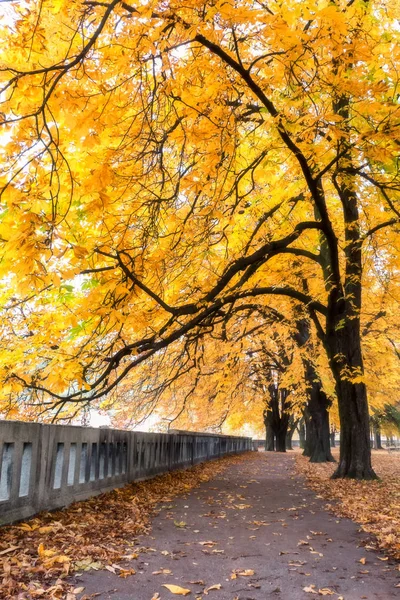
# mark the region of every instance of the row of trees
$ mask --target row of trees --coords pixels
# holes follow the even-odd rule
[[[129,397],[132,414],[136,412],[136,389],[152,408],[178,382],[190,376],[188,397],[201,387],[201,355],[211,344],[218,369],[212,375],[217,391],[224,389],[224,379],[236,381],[246,407],[249,389],[262,389],[285,405],[293,401],[283,380],[292,364],[292,385],[298,385],[308,396],[315,452],[326,453],[327,411],[333,395],[337,403],[342,443],[336,477],[374,478],[370,457],[367,385],[372,380],[373,402],[388,390],[398,390],[396,372],[383,376],[398,351],[399,204],[397,59],[399,53],[396,0],[277,1],[229,0],[148,1],[50,0],[10,4],[7,23],[1,30],[0,87],[2,137],[1,156],[1,333],[4,345],[0,356],[3,411],[31,418],[46,409],[53,418],[67,418],[87,404]],[[224,355],[228,324],[243,330]],[[201,410],[208,419],[209,402],[204,400]],[[255,337],[243,333],[252,327],[261,333]]]

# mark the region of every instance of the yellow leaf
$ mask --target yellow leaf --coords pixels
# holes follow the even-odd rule
[[[55,530],[54,529],[52,526],[43,526],[38,529],[39,533],[44,534],[49,533]]]
[[[88,254],[88,250],[82,246],[74,245],[73,247],[73,251],[76,258],[83,258]]]
[[[171,584],[164,584],[161,586],[167,588],[170,592],[176,595],[181,595],[185,596],[191,593],[190,589],[183,588],[179,586]]]
[[[24,531],[32,531],[32,527],[28,524],[26,523],[22,523],[19,527],[18,525],[18,529],[20,529]]]
[[[220,584],[216,584],[214,585],[213,585],[204,590],[203,594],[207,595],[209,591],[214,590],[218,590],[222,588],[222,585]]]

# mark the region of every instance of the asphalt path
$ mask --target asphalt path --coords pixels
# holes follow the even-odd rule
[[[305,600],[325,596],[338,600],[381,600],[400,599],[399,566],[368,547],[366,535],[360,532],[358,525],[347,519],[339,518],[326,510],[324,500],[306,487],[303,477],[295,473],[293,453],[281,454],[259,452],[243,462],[229,467],[224,473],[166,505],[162,505],[153,520],[151,534],[138,538],[137,544],[141,549],[137,559],[123,565],[126,569],[133,569],[137,572],[124,579],[118,576],[118,569],[113,572],[106,570],[86,573],[76,578],[76,585],[86,587],[82,595],[102,600],[172,600],[183,596],[172,593],[165,585],[173,585],[190,591],[186,598],[209,600]]]

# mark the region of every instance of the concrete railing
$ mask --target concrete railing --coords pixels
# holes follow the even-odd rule
[[[265,448],[265,439],[259,440],[261,439],[253,439],[253,446],[255,450],[261,449]],[[300,443],[299,440],[292,440],[292,446],[293,448],[297,448],[300,447]]]
[[[164,434],[135,432],[120,430],[61,425],[50,425],[12,421],[0,421],[0,525],[29,517],[43,510],[54,509],[124,485],[135,480],[149,478],[157,474],[189,466],[225,455],[253,450],[251,438],[193,433]]]

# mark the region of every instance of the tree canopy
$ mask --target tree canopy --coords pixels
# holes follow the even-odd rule
[[[158,364],[157,378],[168,381],[170,367],[192,360],[195,345],[238,314],[245,314],[244,304],[252,302],[281,330],[295,314],[310,320],[337,397],[342,439],[338,476],[374,477],[369,457],[367,383],[379,381],[387,361],[395,361],[399,342],[397,320],[399,293],[399,113],[397,64],[399,57],[398,0],[276,1],[232,0],[144,1],[47,0],[7,5],[8,14],[0,31],[1,212],[0,216],[1,336],[0,370],[3,413],[36,415],[46,407],[52,416],[67,416],[86,403],[109,397],[133,377],[147,390],[152,364]],[[397,376],[390,374],[390,386],[397,391]],[[378,385],[372,396],[379,403],[382,390]],[[236,357],[249,367],[236,345]]]

